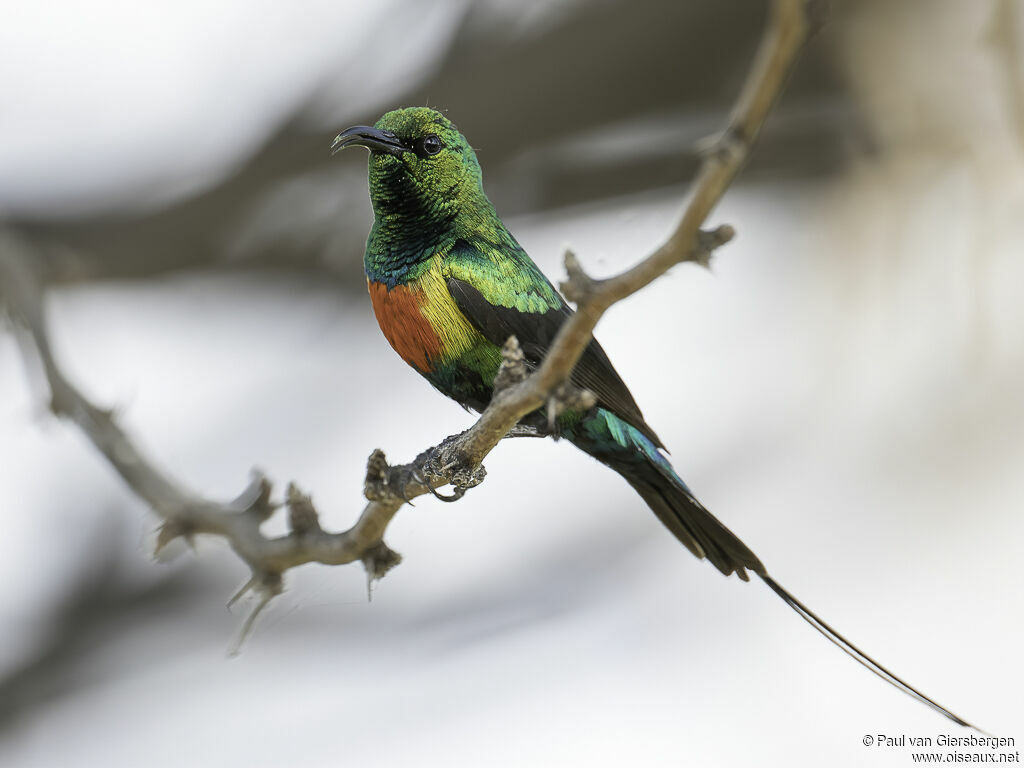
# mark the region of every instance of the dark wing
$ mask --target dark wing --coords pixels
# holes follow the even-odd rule
[[[447,283],[449,291],[458,307],[483,336],[500,347],[512,335],[516,336],[528,362],[535,366],[540,364],[562,324],[574,311],[551,289],[559,304],[544,311],[525,311],[489,301],[479,290],[465,280],[448,276]],[[652,429],[647,425],[635,400],[597,341],[592,339],[579,360],[571,376],[572,383],[579,387],[588,389],[597,396],[599,404],[639,430],[659,447],[663,445]]]

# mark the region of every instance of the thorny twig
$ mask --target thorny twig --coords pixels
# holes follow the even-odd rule
[[[272,483],[257,471],[238,499],[218,503],[201,497],[158,469],[122,430],[114,414],[91,403],[63,373],[54,357],[44,316],[40,287],[30,268],[29,248],[13,236],[0,233],[0,297],[26,330],[49,387],[52,411],[75,422],[138,496],[164,521],[156,543],[158,551],[176,538],[205,534],[223,536],[253,575],[232,602],[250,590],[259,594],[257,605],[245,621],[234,649],[236,653],[260,611],[283,589],[283,572],[309,562],[333,565],[362,561],[371,585],[402,560],[383,540],[388,524],[402,506],[445,485],[453,485],[456,492],[445,500],[455,500],[484,479],[483,460],[503,437],[538,433],[517,423],[527,414],[544,406],[552,419],[567,403],[579,408],[593,402],[592,394],[567,386],[568,377],[587,344],[599,319],[611,305],[636,292],[682,261],[707,265],[712,252],[735,235],[727,224],[705,232],[702,224],[743,165],[812,28],[814,0],[775,0],[767,30],[727,127],[706,154],[677,227],[664,244],[632,268],[610,279],[591,279],[570,251],[564,256],[568,278],[561,288],[578,309],[559,331],[544,362],[529,374],[516,338],[510,338],[503,349],[503,361],[491,403],[469,430],[449,437],[403,466],[390,466],[379,449],[369,456],[364,492],[368,502],[354,525],[344,532],[324,532],[312,499],[290,484],[285,499],[290,533],[275,538],[264,535],[259,526],[281,506],[272,501]]]

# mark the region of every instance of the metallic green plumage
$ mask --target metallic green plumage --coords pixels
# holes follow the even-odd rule
[[[480,167],[472,148],[447,118],[432,109],[414,108],[387,112],[374,127],[356,126],[338,137],[339,145],[360,144],[371,149],[368,184],[376,218],[367,242],[365,266],[379,322],[391,344],[439,390],[471,409],[482,410],[488,404],[500,361],[500,347],[510,335],[517,335],[529,365],[539,365],[560,325],[572,311],[506,228],[484,193]],[[747,578],[746,570],[764,573],[764,567],[752,552],[698,503],[660,450],[661,443],[598,343],[593,340],[575,368],[572,380],[597,394],[598,406],[589,412],[563,414],[557,428],[572,443],[622,474],[666,525],[697,557],[707,557],[724,573]],[[548,427],[546,417],[536,412],[523,420],[541,429]]]

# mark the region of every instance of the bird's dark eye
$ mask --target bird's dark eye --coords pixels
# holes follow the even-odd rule
[[[431,134],[424,137],[419,143],[423,154],[426,155],[436,155],[443,148],[443,144],[440,138],[436,134]]]

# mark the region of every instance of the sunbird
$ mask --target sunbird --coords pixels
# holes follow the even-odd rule
[[[364,265],[371,302],[382,333],[401,358],[427,379],[437,390],[469,409],[482,412],[489,404],[507,338],[517,336],[528,367],[538,367],[571,308],[509,232],[483,190],[481,168],[472,147],[448,118],[433,109],[420,107],[390,110],[372,126],[353,126],[335,136],[331,153],[357,145],[369,149],[369,192],[375,217],[365,248]],[[568,410],[557,416],[554,432],[620,474],[635,489],[659,519],[695,557],[708,559],[721,573],[749,581],[748,571],[756,575],[808,623],[878,676],[962,726],[974,727],[914,688],[854,646],[772,578],[759,558],[696,499],[664,454],[662,444],[599,343],[592,339],[571,374],[571,383],[596,395],[596,405],[587,411]],[[551,432],[544,408],[523,418],[523,425]]]

